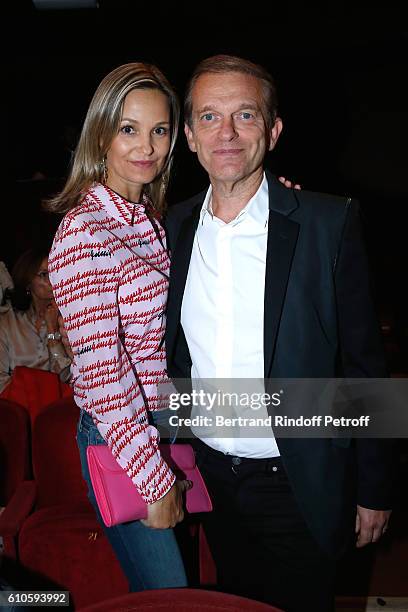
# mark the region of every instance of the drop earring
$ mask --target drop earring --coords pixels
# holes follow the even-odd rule
[[[164,198],[165,195],[167,190],[168,184],[168,178],[167,176],[163,174],[161,177],[160,188],[161,193]]]
[[[106,163],[106,156],[104,156],[100,164],[101,168],[102,180],[102,184],[105,185],[107,184],[108,176],[108,169]]]

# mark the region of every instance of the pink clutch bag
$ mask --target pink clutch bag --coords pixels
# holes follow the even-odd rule
[[[114,458],[107,445],[88,445],[87,450],[87,457],[90,476],[96,499],[104,524],[108,527],[127,522],[147,518],[147,505],[141,497],[131,479]],[[163,458],[178,478],[191,480],[193,484],[192,488],[186,492],[186,508],[189,513],[208,512],[212,510],[212,503],[201,475],[195,463],[195,455],[190,444],[162,444],[160,450]]]

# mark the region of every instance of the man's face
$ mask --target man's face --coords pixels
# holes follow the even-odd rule
[[[211,181],[231,183],[246,179],[261,169],[267,150],[272,150],[279,136],[282,126],[281,120],[277,119],[274,126],[268,135],[262,113],[262,96],[261,83],[254,76],[236,72],[229,72],[221,74],[205,73],[197,79],[192,92],[192,128],[185,126],[185,132],[190,149],[197,153],[199,161],[209,174]]]

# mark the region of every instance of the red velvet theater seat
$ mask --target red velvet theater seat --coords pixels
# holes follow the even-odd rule
[[[23,366],[17,366],[13,371],[11,379],[5,389],[1,392],[0,397],[18,403],[28,411],[32,424],[37,416],[49,405],[53,402],[64,397],[72,396],[72,389],[68,384],[62,383],[59,377],[56,373],[45,371],[40,369]]]
[[[19,489],[31,474],[30,439],[30,426],[29,417],[25,409],[17,403],[0,398],[0,508],[5,508],[1,514],[0,521],[0,535],[3,539],[4,555],[15,560],[16,550],[15,530],[9,526],[14,519],[15,505],[20,506],[19,502],[22,490]]]
[[[95,516],[86,494],[86,486],[81,475],[79,455],[75,438],[79,410],[70,397],[55,402],[38,415],[33,425],[32,446],[33,471],[36,488],[35,511],[24,521],[19,534],[19,557],[21,565],[29,571],[41,576],[56,587],[70,592],[75,609],[128,592],[128,583]]]
[[[31,468],[30,453],[30,426],[28,414],[22,406],[12,401],[0,399],[0,506],[6,506],[15,492],[19,484],[30,477]]]
[[[224,593],[185,588],[187,589],[173,589],[153,590],[130,594],[100,603],[77,611],[78,612],[158,612],[162,611],[187,612],[283,612],[275,607],[246,598]]]

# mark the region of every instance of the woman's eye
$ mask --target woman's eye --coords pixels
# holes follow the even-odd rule
[[[155,127],[154,132],[155,134],[160,136],[165,135],[168,133],[168,129],[165,127],[161,126],[156,128]]]
[[[126,125],[122,127],[120,131],[125,134],[131,134],[135,131],[134,130],[131,125]]]

